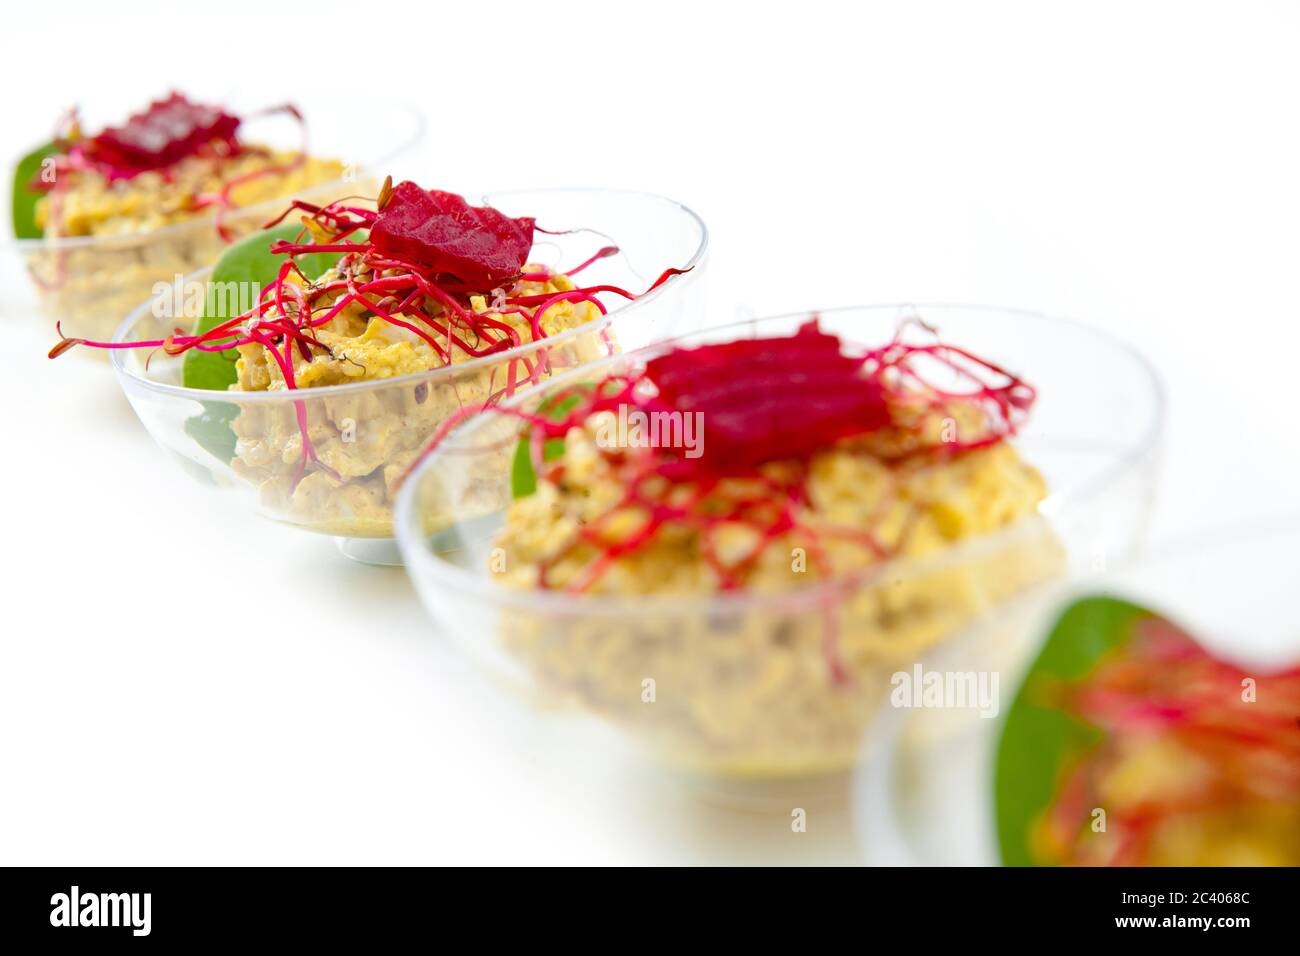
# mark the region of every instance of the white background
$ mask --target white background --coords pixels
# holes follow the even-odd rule
[[[11,159],[46,137],[59,110],[89,95],[119,99],[123,112],[168,89],[226,76],[243,87],[264,83],[270,102],[294,93],[284,77],[336,72],[364,90],[422,105],[432,121],[427,146],[401,170],[429,185],[465,189],[558,185],[624,186],[668,194],[698,209],[713,231],[709,302],[716,318],[858,302],[956,300],[1033,308],[1090,320],[1130,339],[1157,361],[1173,398],[1158,534],[1183,534],[1291,511],[1300,474],[1295,425],[1300,251],[1300,7],[1285,3],[891,4],[564,4],[95,4],[66,1],[51,11],[13,16],[0,39],[5,96],[0,155]],[[199,863],[816,861],[853,859],[852,838],[837,812],[811,813],[808,834],[791,834],[788,815],[717,810],[606,738],[561,735],[505,706],[445,644],[419,608],[403,573],[351,565],[324,539],[261,523],[187,480],[145,437],[104,365],[72,358],[46,362],[53,331],[32,317],[5,315],[0,657],[0,863],[83,864]]]

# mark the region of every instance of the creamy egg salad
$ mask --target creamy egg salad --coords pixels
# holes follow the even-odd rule
[[[302,438],[294,406],[245,404],[232,425],[238,440],[232,465],[238,475],[256,485],[270,511],[324,533],[360,537],[390,537],[392,509],[399,482],[438,425],[461,408],[483,402],[526,379],[525,365],[513,358],[477,358],[451,339],[445,356],[418,335],[353,303],[313,332],[325,350],[314,350],[309,358],[293,352],[295,386],[311,394],[303,404],[308,418],[310,439],[323,468],[298,477]],[[239,347],[237,392],[286,390],[284,373],[266,345],[253,341]],[[608,338],[594,332],[549,348],[538,374],[548,376],[558,367],[581,363],[607,353]],[[559,302],[547,308],[538,328],[547,338],[597,319],[601,312],[591,302]],[[526,343],[533,342],[532,307],[521,307],[517,313],[493,310],[486,295],[473,294],[467,305],[477,315],[498,317]],[[512,291],[519,295],[549,295],[576,289],[569,277],[556,273],[541,281],[520,281]],[[382,387],[386,380],[449,368],[446,375]],[[330,394],[331,386],[376,382],[379,387]],[[333,269],[318,280],[318,285],[341,281],[342,273]],[[524,273],[543,273],[542,267],[525,266]],[[319,305],[328,309],[342,292]],[[454,368],[477,362],[463,373]],[[442,311],[433,311],[434,318],[447,318]]]
[[[807,467],[807,500],[797,505],[801,522],[812,528],[876,528],[872,538],[828,537],[823,543],[825,562],[799,566],[790,556],[808,535],[791,530],[769,540],[752,562],[746,561],[759,543],[759,531],[739,521],[714,525],[709,543],[721,565],[733,566],[745,591],[779,591],[852,572],[878,561],[883,551],[896,558],[923,557],[972,537],[999,530],[1035,513],[1047,492],[1042,476],[1007,444],[998,444],[945,460],[910,460],[895,465],[875,456],[869,440],[848,441],[813,455]],[[601,454],[595,438],[603,423],[597,418],[570,432],[565,441],[561,482],[543,481],[535,494],[512,503],[499,543],[514,559],[500,580],[515,587],[535,587],[542,564],[551,562],[546,575],[550,587],[563,589],[583,575],[601,548],[578,538],[578,531],[613,507],[621,510],[606,523],[605,542],[617,546],[645,525],[641,506],[621,506],[620,463]],[[716,566],[705,560],[701,530],[668,526],[649,543],[614,559],[586,592],[611,595],[708,594],[724,590]],[[727,492],[762,494],[765,479],[789,470],[787,462],[767,464],[757,478],[727,478]]]
[[[563,444],[539,464],[536,491],[511,503],[494,547],[494,579],[513,590],[568,593],[572,613],[549,614],[506,605],[500,632],[505,648],[551,695],[647,733],[669,762],[710,775],[759,778],[815,775],[843,770],[855,763],[864,728],[887,691],[891,675],[995,606],[1061,571],[1061,548],[1037,513],[1048,492],[1043,477],[1005,438],[1004,426],[1029,408],[1022,382],[968,400],[945,398],[941,405],[902,374],[887,353],[831,374],[823,363],[838,362],[838,341],[806,327],[794,339],[768,340],[740,355],[684,349],[682,362],[647,367],[644,398],[589,399],[551,430]],[[705,449],[696,466],[683,454],[609,446],[611,401],[636,401],[652,415],[669,391],[689,396],[705,418]],[[754,395],[776,391],[814,437],[798,453],[790,428],[768,429],[735,412],[752,386]],[[794,389],[812,384],[800,336],[830,338],[835,352],[815,356],[831,385],[802,401]],[[757,460],[710,469],[709,443],[730,447],[733,438],[770,446]],[[847,424],[838,401],[850,412],[862,426]]]
[[[36,224],[46,235],[75,236],[122,236],[154,231],[172,224],[200,218],[213,219],[213,205],[196,202],[196,197],[217,196],[229,185],[228,200],[232,208],[248,207],[296,193],[316,185],[340,179],[345,167],[338,160],[308,157],[299,162],[298,153],[247,145],[236,156],[187,157],[164,171],[146,171],[128,179],[112,179],[94,168],[71,170],[65,188],[43,195],[35,205]],[[194,262],[184,272],[206,263]]]

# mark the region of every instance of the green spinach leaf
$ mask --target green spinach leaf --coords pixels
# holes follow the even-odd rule
[[[15,168],[12,190],[12,219],[14,235],[19,239],[41,238],[44,232],[35,222],[35,206],[43,194],[30,186],[41,173],[43,161],[57,154],[58,150],[53,143],[46,143],[21,158]]]
[[[236,242],[225,251],[212,270],[206,288],[203,312],[194,328],[195,334],[202,333],[252,308],[261,289],[274,281],[284,260],[284,256],[270,253],[270,246],[278,240],[292,241],[302,230],[296,224],[285,224],[272,229],[259,231]],[[182,383],[185,387],[224,390],[237,380],[235,364],[239,354],[233,349],[220,352],[188,351],[185,356],[182,372]],[[315,279],[337,263],[341,253],[315,253],[297,257],[300,267],[309,279]]]
[[[280,239],[291,241],[300,234],[301,226],[285,224],[244,237],[229,247],[214,266],[206,287],[203,310],[194,328],[195,334],[202,333],[252,308],[259,292],[276,278],[285,256],[270,253],[271,244]],[[235,439],[231,424],[238,413],[238,406],[223,402],[204,402],[204,412],[186,421],[185,429],[196,441],[220,460],[229,461],[234,457]],[[188,351],[183,360],[182,383],[185,387],[224,392],[237,381],[237,350],[229,349],[218,352]],[[309,279],[316,279],[339,261],[341,253],[314,253],[297,257],[299,265]]]
[[[516,447],[511,468],[511,486],[512,498],[519,499],[535,493],[537,486],[537,477],[532,460],[529,432],[526,428]],[[565,395],[559,402],[543,401],[538,408],[538,415],[559,420],[576,405],[582,396],[578,391]],[[553,461],[564,453],[565,443],[563,438],[552,438],[543,442],[543,461]]]
[[[1032,829],[1053,800],[1063,772],[1072,760],[1099,741],[1100,731],[1056,707],[1047,699],[1047,692],[1053,684],[1077,681],[1087,676],[1106,654],[1125,645],[1133,635],[1135,624],[1153,613],[1141,607],[1115,598],[1096,596],[1080,599],[1063,611],[1021,686],[1004,722],[997,752],[994,783],[997,831],[1003,865],[1012,866],[1033,865],[1038,862],[1031,848]]]

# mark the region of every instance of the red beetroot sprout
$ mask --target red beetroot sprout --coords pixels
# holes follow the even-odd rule
[[[307,160],[306,151],[298,152],[294,159],[287,163],[260,168],[229,179],[215,195],[207,196],[195,196],[192,204],[194,208],[202,208],[209,205],[216,206],[215,228],[224,241],[233,242],[236,237],[225,225],[225,216],[235,205],[230,195],[236,187],[258,179],[274,176],[282,176],[304,165]]]
[[[291,481],[291,487],[295,488],[304,476],[307,461],[310,460],[323,467],[318,458],[309,436],[308,418],[305,403],[295,399],[294,404],[297,423],[299,428],[302,447],[301,453]],[[287,359],[279,353],[272,341],[258,330],[250,330],[250,335],[270,353],[281,370],[287,389],[296,390],[296,383],[291,359]]]
[[[618,246],[612,245],[608,245],[600,249],[589,258],[573,268],[565,270],[565,274],[571,276],[579,273],[598,261],[619,254],[620,250]]]
[[[418,335],[438,353],[445,357],[445,353],[439,343],[430,335],[423,330],[412,324],[399,319],[384,310],[377,304],[362,296],[357,296],[357,300],[387,322],[391,324],[408,330]]]
[[[600,293],[608,293],[618,295],[629,300],[635,300],[643,297],[653,291],[674,276],[686,274],[690,269],[671,268],[664,271],[644,292],[637,294],[613,285],[601,285],[579,288],[571,291],[594,295]],[[544,293],[531,295],[511,297],[506,298],[507,304],[514,305],[532,306],[542,303],[551,294]]]
[[[606,314],[606,310],[603,304],[591,294],[581,290],[565,291],[552,296],[536,308],[530,317],[530,325],[534,341],[539,341],[546,336],[542,326],[542,320],[546,312],[554,305],[564,302],[588,302],[593,304],[602,315]]]
[[[331,220],[339,230],[346,228],[350,231],[363,227],[374,220],[375,212],[359,207],[340,206],[335,203],[331,203],[323,207],[300,200],[293,200],[281,214],[263,224],[262,229],[268,229],[278,225],[295,211],[305,212],[313,221]],[[356,217],[356,222],[349,220],[348,216]]]
[[[282,315],[288,315],[284,303],[284,293],[285,281],[295,266],[293,259],[289,258],[279,268],[276,280],[271,284],[274,291],[274,300],[277,311]],[[299,316],[305,311],[305,301],[300,292],[296,297],[299,307]],[[298,289],[297,283],[293,288]]]
[[[601,248],[596,253],[573,268],[560,270],[560,272],[570,277],[579,273],[600,260],[618,254],[621,250],[616,246],[610,245]],[[519,277],[521,281],[547,281],[555,276],[550,270],[539,273],[532,273],[524,274]]]
[[[292,243],[285,240],[277,240],[270,246],[270,253],[280,255],[295,255],[313,253],[351,252],[366,252],[370,247],[367,243],[347,242],[324,244],[302,243]]]

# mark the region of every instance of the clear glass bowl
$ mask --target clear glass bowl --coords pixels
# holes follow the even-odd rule
[[[927,672],[984,670],[998,673],[1001,710],[1006,711],[1062,608],[1082,596],[1102,594],[1131,601],[1175,621],[1215,655],[1265,669],[1294,665],[1300,658],[1300,589],[1295,588],[1294,559],[1300,548],[1300,515],[1264,527],[1221,533],[1163,545],[1137,561],[1082,579],[1024,609],[1024,624],[1010,640],[992,630],[938,651],[921,665]],[[999,865],[994,810],[994,765],[1003,719],[984,719],[974,709],[884,709],[865,744],[854,788],[854,821],[867,862],[880,865]]]
[[[485,415],[455,430],[407,481],[398,503],[397,532],[409,574],[439,628],[527,698],[598,716],[636,735],[664,762],[740,800],[783,781],[845,777],[896,662],[915,654],[915,644],[954,639],[978,624],[1002,620],[1005,604],[1042,582],[1127,552],[1137,541],[1155,484],[1162,411],[1161,390],[1149,365],[1128,347],[1089,327],[1025,313],[963,306],[878,306],[820,312],[822,327],[855,344],[881,344],[892,337],[901,319],[915,313],[940,330],[944,338],[1020,372],[1039,387],[1039,402],[1016,443],[1023,457],[1043,472],[1052,491],[1037,516],[927,558],[890,561],[864,574],[778,594],[619,598],[509,589],[492,581],[502,556],[492,548],[511,494],[501,449],[514,449],[523,426],[514,416]],[[807,314],[756,319],[704,331],[566,374],[521,394],[514,404],[531,409],[560,387],[652,357],[668,346],[792,334]],[[851,673],[848,684],[833,683],[826,659],[826,634],[833,633]]]
[[[30,280],[37,309],[53,322],[61,322],[65,335],[105,341],[130,311],[158,291],[158,283],[170,283],[215,261],[227,242],[218,233],[214,216],[204,216],[151,231],[115,236],[88,236],[13,240],[15,252]],[[392,162],[413,148],[423,136],[424,121],[416,111],[404,106],[346,94],[294,98],[306,119],[307,148],[311,156],[342,161],[346,170],[341,178],[297,190],[267,201],[229,211],[221,223],[234,239],[255,230],[282,212],[290,197],[320,203],[345,195],[375,195]],[[302,128],[286,114],[272,114],[248,119],[240,131],[248,142],[296,151],[302,143]],[[257,101],[221,100],[231,109],[246,116],[272,105],[263,94]]]
[[[701,305],[697,294],[707,248],[707,230],[696,214],[672,200],[637,192],[571,189],[493,193],[489,199],[505,211],[533,214],[548,231],[582,230],[539,237],[531,261],[555,267],[578,264],[613,238],[623,252],[595,262],[580,275],[585,285],[610,284],[641,290],[668,267],[690,268],[634,302],[602,295],[609,312],[599,319],[535,343],[430,372],[321,388],[252,392],[199,390],[181,386],[182,359],[157,351],[121,349],[110,352],[122,388],[147,430],[172,457],[199,480],[246,494],[262,515],[303,529],[336,536],[348,556],[376,563],[399,563],[392,535],[392,501],[402,472],[448,414],[504,388],[523,388],[525,363],[551,374],[627,349],[639,348],[698,324]],[[352,472],[340,488],[320,473],[308,475],[290,494],[289,485],[301,445],[298,414],[305,414],[319,451],[322,441],[340,443]],[[117,342],[159,339],[193,320],[174,318],[173,311],[184,299],[167,292],[138,307],[112,337]],[[186,276],[186,289],[205,281],[210,268]]]

